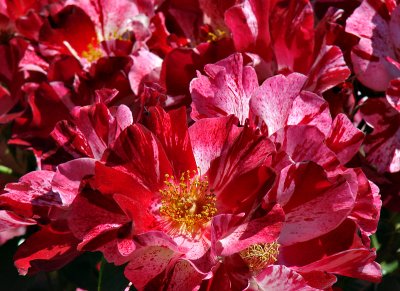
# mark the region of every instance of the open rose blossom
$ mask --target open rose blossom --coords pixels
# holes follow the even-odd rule
[[[39,0],[0,0],[0,244],[2,290],[148,290],[199,291],[381,290],[383,286],[400,286],[398,249],[400,217],[400,6],[395,0]]]
[[[232,116],[199,120],[187,130],[185,110],[166,112],[156,107],[150,109],[145,125],[132,125],[124,130],[111,148],[103,157],[104,162],[96,162],[94,175],[87,179],[83,188],[72,204],[68,220],[70,229],[81,242],[77,245],[80,251],[102,251],[107,260],[117,264],[128,263],[124,273],[137,289],[158,288],[163,285],[180,290],[201,286],[245,289],[252,284],[267,288],[278,282],[264,282],[258,276],[271,265],[285,269],[284,277],[298,276],[300,286],[310,288],[329,288],[336,280],[333,273],[377,281],[380,277],[379,266],[374,262],[375,254],[369,247],[368,235],[375,231],[380,206],[376,187],[367,181],[361,171],[347,170],[331,176],[320,166],[312,162],[294,164],[277,171],[273,166],[277,157],[274,144],[265,136],[248,125],[237,127],[238,120]],[[321,251],[310,257],[306,248],[315,249],[315,244],[320,245]],[[336,243],[328,237],[343,232],[343,239]],[[371,209],[362,209],[363,200],[371,204]],[[374,213],[373,217],[366,219],[365,213]]]

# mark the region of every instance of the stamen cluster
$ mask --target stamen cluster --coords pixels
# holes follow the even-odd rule
[[[198,177],[194,171],[192,176],[190,171],[183,172],[180,178],[177,182],[174,176],[165,175],[165,187],[160,190],[162,198],[160,213],[164,219],[163,223],[170,234],[185,234],[194,237],[198,234],[200,229],[203,228],[206,223],[210,221],[217,212],[215,195],[210,191],[207,177]]]
[[[266,243],[254,244],[242,251],[240,253],[241,258],[246,262],[251,272],[256,272],[260,271],[267,266],[272,264],[277,261],[277,257],[279,253],[279,245],[276,241],[272,243]]]

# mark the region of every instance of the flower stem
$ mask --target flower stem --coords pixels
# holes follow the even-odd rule
[[[100,263],[99,277],[98,280],[98,284],[97,291],[101,291],[103,275],[104,271],[104,269],[106,262],[103,256]]]

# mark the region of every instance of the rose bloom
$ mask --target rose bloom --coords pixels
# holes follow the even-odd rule
[[[247,124],[243,127],[237,127],[238,121],[234,116],[201,119],[187,129],[186,112],[182,109],[165,113],[160,107],[152,107],[143,125],[131,125],[122,132],[113,145],[95,165],[94,174],[83,182],[81,191],[72,203],[68,219],[69,228],[80,241],[78,251],[102,251],[107,260],[119,264],[128,263],[124,273],[138,290],[168,288],[175,290],[202,288],[212,290],[231,288],[235,290],[272,287],[322,289],[329,288],[336,280],[335,273],[375,281],[381,279],[379,265],[374,262],[375,252],[369,248],[368,236],[375,231],[380,205],[377,188],[358,170],[345,170],[332,174],[314,162],[293,162],[284,166],[271,140]],[[340,232],[341,240],[334,239]]]

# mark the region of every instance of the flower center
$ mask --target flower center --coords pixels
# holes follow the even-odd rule
[[[216,205],[216,197],[209,189],[207,177],[198,177],[194,171],[192,176],[189,170],[183,173],[177,182],[173,176],[166,175],[165,186],[160,192],[162,197],[160,212],[164,219],[165,228],[172,234],[179,234],[190,235],[194,238],[199,233],[206,223],[210,221],[217,212]]]
[[[279,253],[279,245],[276,241],[272,243],[264,243],[256,244],[252,245],[239,253],[241,257],[249,267],[250,271],[255,272],[261,271],[263,269],[267,266],[276,262],[277,261],[277,257]]]
[[[91,63],[95,61],[96,61],[103,56],[102,50],[92,44],[94,43],[90,43],[85,51],[82,52],[82,57],[86,59],[87,61]]]
[[[217,29],[213,32],[208,32],[207,37],[207,41],[210,42],[214,42],[219,40],[227,36],[225,31],[220,29]]]

